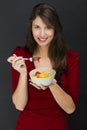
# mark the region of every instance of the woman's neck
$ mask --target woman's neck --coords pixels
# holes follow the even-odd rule
[[[49,57],[48,56],[48,48],[46,47],[38,47],[38,49],[36,51],[35,55],[45,58]]]

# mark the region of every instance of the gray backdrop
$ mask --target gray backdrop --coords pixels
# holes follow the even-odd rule
[[[4,0],[0,0],[0,130],[14,130],[17,119],[17,117],[19,113],[14,107],[12,103],[11,96],[11,79],[10,66],[8,62],[7,64],[7,59],[11,54],[12,49],[19,45],[25,45],[26,29],[26,25],[28,18],[30,12],[33,6],[39,2],[45,2],[45,1],[49,2],[54,5],[57,9],[58,10],[61,21],[64,28],[64,33],[68,42],[70,47],[77,50],[80,54],[80,93],[79,104],[78,108],[75,113],[74,113],[69,117],[68,117],[70,128],[70,130],[85,130],[87,129],[86,120],[87,113],[86,111],[87,107],[86,102],[87,104],[87,55],[86,57],[87,49],[86,37],[87,33],[87,0],[30,0]]]

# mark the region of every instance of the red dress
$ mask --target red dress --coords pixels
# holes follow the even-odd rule
[[[60,107],[56,102],[53,97],[48,87],[44,92],[43,90],[39,90],[28,83],[29,99],[27,104],[24,110],[20,112],[15,130],[69,130],[68,125],[67,119],[66,118],[66,114]],[[66,55],[68,68],[66,72],[65,70],[60,76],[61,83],[61,87],[69,94],[71,95],[76,105],[77,105],[78,100],[79,86],[79,54],[74,50],[68,50]],[[17,56],[30,57],[33,55],[31,54],[29,54],[29,52],[25,50],[26,49],[22,47],[18,47],[14,49],[13,54],[14,52]],[[19,76],[19,74],[16,70],[12,69],[12,89],[13,93],[15,91]],[[35,68],[34,63],[29,61],[26,61],[27,68],[28,72]],[[28,81],[29,79],[29,74],[28,76]],[[57,76],[56,77],[57,79]]]

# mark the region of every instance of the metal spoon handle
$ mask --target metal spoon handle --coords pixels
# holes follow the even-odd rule
[[[39,62],[41,58],[42,57],[31,57],[29,58],[23,58],[24,60],[28,60],[32,62],[37,60]]]

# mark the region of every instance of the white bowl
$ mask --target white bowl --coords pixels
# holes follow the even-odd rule
[[[32,82],[38,85],[38,86],[42,84],[42,85],[47,86],[49,86],[52,82],[53,78],[54,79],[56,72],[54,69],[49,68],[45,67],[41,67],[41,68],[34,69],[29,72],[30,77]],[[45,72],[52,74],[48,77],[43,78],[45,77],[39,77],[39,78],[35,76],[34,76],[36,72],[44,72],[42,71],[47,71]]]

